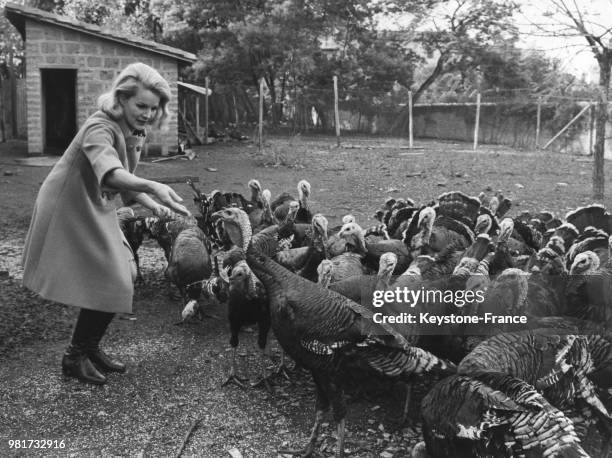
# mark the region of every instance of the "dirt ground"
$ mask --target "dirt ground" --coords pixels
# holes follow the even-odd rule
[[[20,254],[38,187],[51,168],[24,166],[15,161],[26,154],[23,142],[0,144],[0,407],[0,456],[168,456],[176,454],[190,431],[182,456],[220,457],[239,452],[245,457],[276,456],[277,447],[302,445],[307,441],[314,410],[314,391],[309,375],[294,373],[291,382],[278,378],[273,395],[257,388],[220,387],[230,364],[229,338],[223,305],[210,305],[209,311],[218,317],[178,327],[181,304],[171,297],[163,276],[165,265],[162,252],[153,241],[146,241],[140,251],[144,280],[136,286],[134,305],[136,320],[115,319],[103,344],[109,353],[119,355],[130,366],[127,375],[111,375],[107,386],[90,387],[74,381],[63,381],[59,361],[69,338],[76,310],[42,300],[21,287]],[[592,163],[588,158],[483,146],[476,153],[466,144],[422,142],[410,151],[402,139],[353,138],[338,149],[333,138],[294,138],[270,138],[263,155],[251,143],[225,143],[197,148],[198,157],[191,162],[181,159],[152,164],[147,157],[138,168],[139,175],[150,178],[194,175],[200,178],[199,186],[207,193],[215,189],[247,192],[247,180],[256,178],[275,195],[294,190],[299,179],[307,179],[312,185],[312,205],[335,225],[349,212],[364,226],[375,222],[370,217],[387,197],[408,197],[424,203],[447,191],[460,190],[472,195],[501,189],[514,203],[511,216],[525,210],[550,210],[561,216],[573,208],[590,203]],[[397,427],[393,420],[401,393],[396,387],[381,386],[379,391],[349,395],[347,450],[350,456],[407,456],[420,437],[417,401],[413,404],[411,426]],[[241,333],[239,373],[254,379],[262,366],[252,332]],[[8,440],[63,440],[66,448],[46,450],[8,449]],[[319,456],[333,455],[335,430],[330,417],[319,447]],[[174,186],[195,212],[188,185],[180,184]],[[610,167],[607,163],[606,179],[610,190]],[[273,344],[273,358],[279,359],[277,344]],[[417,388],[417,398],[429,381]],[[608,190],[604,203],[609,203],[611,194]]]

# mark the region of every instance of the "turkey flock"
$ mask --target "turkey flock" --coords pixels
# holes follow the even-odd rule
[[[312,375],[316,389],[315,417],[308,443],[301,449],[278,452],[312,456],[325,412],[331,409],[337,430],[336,457],[345,456],[345,392],[371,380],[390,380],[405,385],[404,421],[409,409],[412,384],[419,379],[429,389],[420,404],[424,440],[403,455],[439,457],[608,457],[612,435],[612,241],[612,215],[598,203],[574,210],[561,219],[546,211],[506,217],[513,203],[500,193],[472,197],[457,191],[443,193],[436,200],[420,204],[408,199],[388,199],[374,215],[380,224],[364,229],[352,215],[345,215],[340,226],[329,227],[327,218],[311,207],[311,185],[304,179],[297,184],[297,196],[286,192],[274,198],[255,178],[248,183],[251,195],[216,190],[205,195],[191,182],[199,212],[197,217],[167,219],[120,214],[120,225],[135,254],[145,235],[158,241],[168,262],[166,276],[183,298],[182,320],[205,315],[210,300],[226,304],[233,358],[226,382],[246,388],[245,381],[237,376],[235,357],[241,328],[257,324],[260,354],[265,360],[270,328],[284,352],[278,371],[287,375],[285,355]],[[408,306],[392,294],[382,305],[373,303],[374,291],[391,292],[401,290],[472,292],[484,300],[463,305],[446,301],[421,301]],[[450,317],[485,316],[525,316],[525,320],[465,325],[461,320],[446,320],[433,330],[422,323],[376,320],[375,314],[398,315],[404,312]],[[257,383],[270,388],[271,375],[264,368]]]

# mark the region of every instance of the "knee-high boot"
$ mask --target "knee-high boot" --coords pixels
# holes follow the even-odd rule
[[[71,342],[62,359],[62,371],[65,376],[76,378],[82,382],[100,385],[106,383],[106,377],[102,374],[98,370],[87,355],[88,339],[91,332],[91,322],[86,309],[81,309],[75,327]]]
[[[96,318],[94,322],[92,334],[89,337],[87,351],[89,358],[100,370],[107,372],[113,372],[124,373],[126,370],[126,366],[121,362],[110,357],[100,349],[99,344],[115,314],[106,312],[96,312]]]

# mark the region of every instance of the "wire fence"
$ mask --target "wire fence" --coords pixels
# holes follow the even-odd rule
[[[259,90],[249,87],[210,84],[212,91],[207,97],[187,90],[182,93],[184,118],[188,124],[197,125],[193,130],[204,143],[226,138],[248,137],[261,143],[268,134],[315,134],[336,135],[339,144],[343,137],[364,134],[385,137],[405,137],[412,147],[414,139],[429,139],[473,142],[474,149],[483,144],[497,144],[530,149],[547,148],[587,154],[592,152],[595,94],[586,93],[549,93],[526,88],[446,93],[426,92],[418,95],[404,89],[388,91],[343,87],[340,80],[335,91],[332,78],[328,87],[309,88],[295,87],[284,90],[272,90],[262,83]],[[204,86],[203,81],[193,81],[189,83]]]

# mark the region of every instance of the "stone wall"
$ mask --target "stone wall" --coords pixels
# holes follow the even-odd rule
[[[43,111],[41,88],[41,69],[77,69],[77,129],[95,111],[98,96],[109,89],[114,78],[130,63],[142,62],[155,68],[170,84],[172,96],[169,106],[171,118],[166,132],[151,131],[147,139],[147,149],[150,154],[166,154],[168,148],[175,149],[178,142],[177,97],[178,62],[174,59],[159,54],[50,24],[44,24],[26,19],[26,63],[28,154],[39,154],[43,152],[44,143],[43,132]]]

